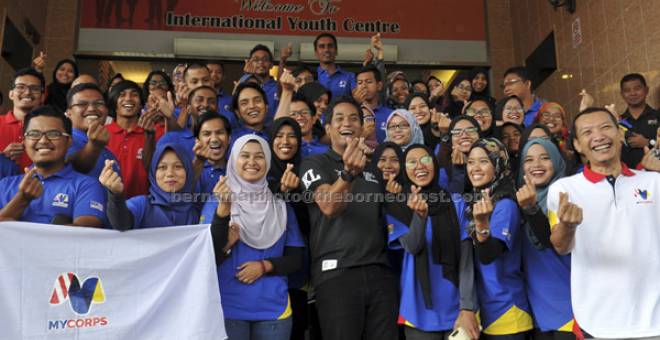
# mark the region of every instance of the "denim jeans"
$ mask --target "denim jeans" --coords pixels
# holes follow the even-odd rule
[[[225,319],[225,326],[228,337],[229,340],[289,340],[292,326],[292,318],[291,317],[281,320],[252,321]]]

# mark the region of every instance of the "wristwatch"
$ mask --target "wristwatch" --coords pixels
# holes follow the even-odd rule
[[[340,175],[340,177],[343,181],[351,183],[355,178],[355,176],[348,171],[346,170],[341,170]]]

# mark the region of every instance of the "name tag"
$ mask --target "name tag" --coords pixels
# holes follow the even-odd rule
[[[326,260],[322,261],[322,271],[326,271],[333,270],[337,268],[337,263],[338,263],[336,259],[332,259],[330,260]]]

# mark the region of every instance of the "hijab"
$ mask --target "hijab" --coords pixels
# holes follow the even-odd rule
[[[180,193],[193,193],[193,176],[192,159],[190,151],[175,141],[171,140],[157,143],[149,170],[148,179],[150,184],[149,191],[151,204],[174,210],[178,212],[187,213],[193,208],[193,203],[180,199]],[[156,174],[159,163],[164,153],[169,150],[173,150],[181,162],[182,162],[186,172],[186,177],[184,186],[179,192],[175,193],[166,192],[159,187],[156,180]]]
[[[60,112],[64,113],[67,109],[67,102],[66,97],[68,92],[71,87],[71,83],[66,84],[60,83],[57,79],[57,72],[60,67],[65,64],[69,64],[72,66],[74,73],[74,79],[78,77],[78,69],[76,64],[74,60],[68,59],[63,59],[58,62],[53,71],[52,79],[53,79],[52,83],[47,86],[47,97],[44,105],[50,105]]]
[[[287,164],[290,163],[294,165],[294,170],[296,174],[301,162],[301,151],[302,135],[300,125],[293,119],[289,117],[282,117],[273,121],[273,122],[268,132],[269,136],[269,144],[271,152],[271,160],[270,164],[269,177],[274,180],[268,185],[274,193],[279,192],[279,182],[287,168]],[[273,150],[275,137],[281,128],[286,125],[291,126],[295,135],[297,143],[297,150],[292,159],[286,160],[279,159],[277,155]]]
[[[284,201],[275,197],[269,188],[266,175],[253,183],[246,181],[238,175],[236,164],[241,150],[249,142],[258,142],[264,152],[266,163],[266,174],[270,168],[271,160],[271,153],[268,143],[262,138],[256,135],[248,134],[237,139],[233,145],[228,162],[227,171],[228,184],[233,196],[231,207],[231,221],[237,223],[240,227],[240,240],[249,246],[256,249],[267,249],[274,245],[280,238],[286,230],[287,218],[287,210]]]
[[[397,109],[390,113],[386,121],[386,126],[388,126],[390,121],[392,120],[395,115],[402,118],[409,124],[410,128],[410,135],[411,133],[410,141],[406,144],[399,147],[404,151],[410,146],[414,144],[424,144],[424,138],[423,133],[416,120],[413,114],[409,111],[405,109]],[[386,137],[385,141],[391,141],[389,129],[386,129]]]
[[[494,112],[494,108],[491,103],[488,99],[481,96],[477,96],[477,97],[473,99],[466,105],[465,110],[466,111],[472,106],[474,102],[479,101],[486,103],[488,107],[491,112],[491,124],[487,130],[483,131],[480,130],[480,135],[485,138],[490,137],[494,137],[496,125],[495,115]]]
[[[468,81],[471,87],[471,79],[468,74],[463,72],[458,74],[452,81],[449,86],[444,93],[444,98],[442,112],[447,113],[450,118],[454,118],[462,114],[463,110],[464,103],[461,101],[456,101],[451,94],[455,87],[457,87],[460,83],[464,81]]]
[[[432,131],[433,125],[430,118],[429,118],[428,122],[424,124],[419,125],[422,131],[423,136],[424,144],[428,146],[434,150],[438,143],[440,138],[435,136]],[[423,93],[415,92],[408,97],[405,104],[405,108],[409,110],[412,100],[416,98],[420,98],[426,103],[429,108],[429,116],[431,116],[431,105],[428,101],[428,96]]]
[[[454,205],[451,199],[451,194],[439,186],[437,176],[439,164],[437,159],[433,154],[433,150],[422,144],[414,144],[405,151],[402,161],[403,165],[409,152],[416,149],[423,149],[433,159],[434,171],[432,170],[433,178],[427,186],[421,188],[420,193],[427,197],[428,211],[428,216],[431,220],[432,233],[431,250],[424,246],[421,252],[415,255],[415,276],[421,285],[427,310],[432,308],[431,289],[428,255],[430,250],[433,263],[442,265],[443,271],[443,277],[458,287],[460,252],[460,227]],[[393,202],[386,205],[389,214],[406,225],[410,225],[414,212],[407,206],[407,202]],[[402,168],[405,184],[404,192],[411,194],[412,179],[408,178],[404,168]]]

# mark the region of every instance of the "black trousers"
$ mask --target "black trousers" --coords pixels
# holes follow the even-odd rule
[[[533,333],[533,340],[574,340],[576,339],[575,335],[571,332],[554,331],[542,332],[536,328]]]
[[[389,268],[377,265],[366,266],[347,269],[337,277],[328,280],[316,288],[316,300],[323,340],[389,340],[398,340],[397,318],[398,312],[397,282]]]

